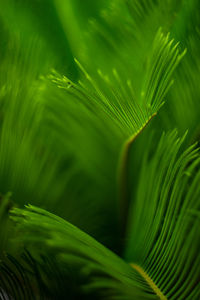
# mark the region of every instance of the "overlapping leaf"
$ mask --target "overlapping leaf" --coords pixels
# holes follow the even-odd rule
[[[200,162],[199,149],[193,145],[181,153],[180,148],[185,137],[177,139],[177,133],[174,131],[167,134],[163,134],[158,145],[156,153],[149,155],[147,149],[140,175],[140,183],[136,197],[133,201],[130,216],[130,231],[125,258],[128,264],[89,236],[71,224],[41,209],[28,205],[25,210],[14,209],[12,218],[17,224],[18,236],[17,240],[24,243],[28,250],[40,261],[40,257],[44,252],[47,256],[56,258],[58,269],[62,272],[70,266],[79,269],[79,275],[84,279],[82,285],[82,292],[91,294],[93,290],[100,291],[101,299],[130,299],[134,297],[138,299],[193,299],[198,299],[200,293],[198,263],[199,259],[199,210],[200,206],[198,185],[200,173],[199,172]]]

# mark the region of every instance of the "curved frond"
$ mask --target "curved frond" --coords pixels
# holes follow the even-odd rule
[[[147,283],[142,281],[135,269],[134,269],[115,254],[106,248],[90,236],[68,222],[42,209],[30,205],[24,210],[16,208],[12,210],[12,218],[17,224],[17,229],[18,235],[16,242],[23,243],[28,250],[32,253],[38,272],[39,280],[38,284],[41,284],[41,279],[45,276],[46,280],[46,284],[51,286],[51,281],[55,281],[55,275],[48,276],[45,265],[43,266],[42,260],[43,252],[48,259],[52,258],[53,262],[55,258],[55,273],[60,272],[62,276],[62,288],[67,284],[70,275],[66,273],[72,266],[72,270],[79,270],[75,275],[80,282],[80,287],[83,294],[89,295],[94,291],[99,292],[100,299],[132,299],[133,295],[139,299],[156,299]],[[12,292],[11,287],[8,283],[5,285],[1,282],[2,287],[10,293]],[[23,267],[23,272],[24,276],[29,276],[28,270]],[[19,274],[15,273],[15,275],[18,279]],[[6,271],[1,267],[2,272]]]
[[[180,153],[180,148],[185,137],[181,139],[177,137],[177,133],[174,131],[168,134],[163,134],[153,156],[147,149],[143,162],[140,174],[140,180],[136,195],[132,200],[132,207],[130,211],[129,237],[125,256],[127,260],[141,267],[152,279],[166,297],[168,299],[198,299],[200,294],[199,274],[199,247],[200,243],[199,226],[200,219],[198,218],[200,206],[199,196],[200,162],[199,150],[194,144],[182,153]]]
[[[38,258],[43,251],[49,256],[55,256],[59,267],[63,270],[70,265],[78,267],[81,275],[87,280],[82,287],[84,291],[89,293],[94,290],[101,290],[107,298],[109,293],[123,299],[134,297],[138,299],[153,299],[157,297],[161,299],[198,299],[200,292],[198,263],[199,259],[199,243],[200,239],[199,232],[199,210],[200,206],[198,185],[200,176],[200,159],[199,150],[195,144],[181,153],[180,150],[185,137],[177,139],[177,132],[173,132],[162,135],[156,151],[153,155],[146,151],[140,175],[140,181],[136,197],[132,203],[130,218],[129,236],[125,258],[130,264],[125,262],[92,238],[71,224],[41,209],[28,205],[25,210],[17,209],[12,210],[12,218],[17,224],[17,240],[21,242]]]

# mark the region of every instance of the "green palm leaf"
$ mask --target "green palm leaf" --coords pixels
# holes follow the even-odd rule
[[[155,152],[153,158],[147,151],[143,161],[137,193],[132,203],[132,207],[130,211],[129,238],[126,251],[125,256],[128,261],[132,261],[146,271],[167,298],[172,299],[198,299],[200,293],[198,280],[199,274],[197,264],[193,261],[198,261],[199,251],[199,235],[198,231],[199,223],[199,193],[198,189],[199,173],[199,149],[194,145],[190,147],[180,155],[180,148],[185,137],[178,139],[175,131],[170,134],[163,134]]]
[[[200,21],[198,0],[145,0],[110,0],[106,1],[56,0],[9,0],[0,2],[0,214],[0,299],[109,299],[164,299],[200,299],[199,272],[199,165],[200,161],[198,145],[199,137],[199,29]],[[175,126],[180,134],[189,131],[182,138],[178,138]],[[27,202],[31,204],[21,209]]]
[[[199,215],[199,193],[195,192],[199,181],[199,166],[200,162],[199,151],[194,144],[181,154],[180,149],[185,137],[179,139],[175,131],[163,135],[153,156],[149,157],[148,150],[145,156],[140,175],[141,184],[138,188],[137,195],[132,204],[130,230],[130,236],[125,256],[127,263],[78,228],[60,218],[41,209],[28,205],[25,210],[17,209],[12,210],[12,219],[17,223],[18,241],[23,242],[26,247],[38,259],[45,252],[47,256],[56,258],[57,266],[62,272],[69,265],[76,266],[79,270],[79,274],[87,279],[82,288],[87,293],[100,289],[103,299],[134,299],[158,299],[198,299],[200,293],[198,265],[199,253]],[[192,188],[187,192],[188,183]]]

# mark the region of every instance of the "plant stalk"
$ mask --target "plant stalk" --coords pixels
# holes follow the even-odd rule
[[[158,287],[150,277],[141,267],[135,264],[131,264],[133,263],[130,264],[132,268],[136,270],[145,280],[154,292],[159,298],[161,300],[167,300],[167,298],[166,297]]]
[[[117,176],[117,181],[119,189],[119,215],[121,238],[123,239],[125,235],[126,231],[128,216],[130,201],[130,197],[129,193],[128,184],[129,158],[131,147],[136,138],[140,135],[153,118],[155,117],[157,113],[154,113],[147,121],[144,126],[140,129],[132,136],[128,139],[127,139],[122,148],[122,149],[119,160]]]

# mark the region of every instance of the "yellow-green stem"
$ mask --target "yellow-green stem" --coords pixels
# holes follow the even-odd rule
[[[150,277],[141,267],[135,264],[131,264],[133,263],[130,264],[132,268],[136,270],[148,284],[154,292],[159,298],[161,300],[167,300],[167,298],[161,291],[158,287]]]

